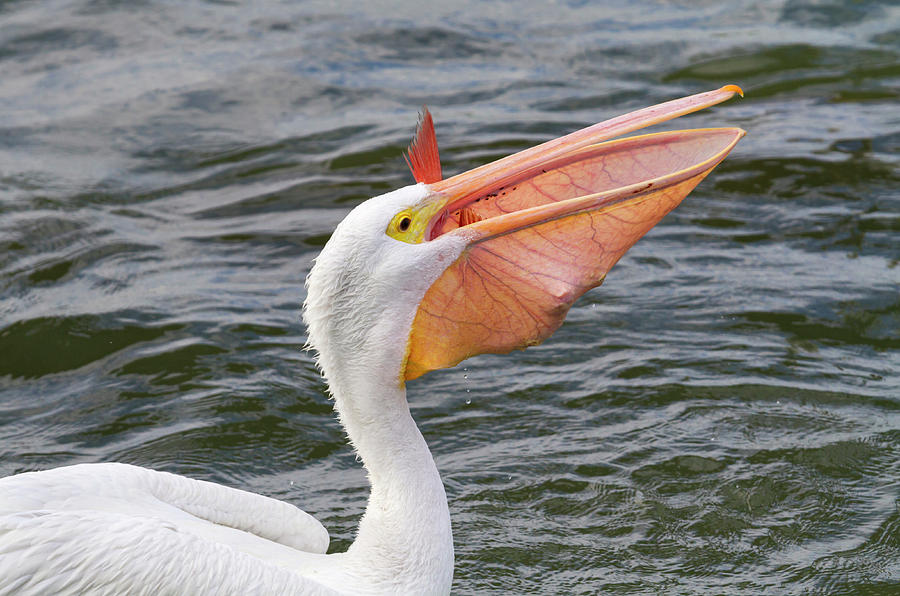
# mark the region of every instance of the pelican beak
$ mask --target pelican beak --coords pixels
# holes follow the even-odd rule
[[[448,234],[463,235],[467,248],[430,287],[419,305],[409,338],[405,380],[416,378],[427,371],[452,366],[476,353],[502,353],[540,343],[558,328],[574,301],[587,290],[600,285],[609,270],[634,243],[680,203],[699,182],[730,152],[745,133],[739,128],[685,130],[644,135],[616,140],[609,139],[723,102],[742,90],[733,84],[717,90],[678,99],[618,117],[430,185],[434,197],[418,212],[417,241],[429,242]]]

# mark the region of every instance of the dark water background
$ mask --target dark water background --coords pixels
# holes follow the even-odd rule
[[[543,346],[507,356],[483,356],[410,385],[412,407],[445,479],[456,531],[456,594],[516,593],[725,594],[900,594],[900,158],[900,6],[897,2],[821,0],[617,2],[391,4],[57,1],[0,3],[0,475],[82,462],[123,461],[207,479],[289,500],[325,521],[337,550],[349,545],[367,496],[367,483],[335,420],[309,355],[298,311],[310,262],[347,211],[364,199],[411,182],[401,155],[422,103],[435,114],[446,174],[457,172],[628,110],[730,83],[742,84],[748,97],[679,121],[669,127],[738,125],[750,132],[727,161],[613,270],[604,286],[580,300],[563,328]]]

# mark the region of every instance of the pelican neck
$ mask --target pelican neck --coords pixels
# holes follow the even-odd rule
[[[366,387],[342,387],[333,393],[336,411],[368,475],[371,491],[366,510],[360,522],[357,538],[347,551],[348,557],[365,559],[384,569],[395,568],[394,582],[415,590],[448,592],[453,571],[453,545],[449,509],[444,488],[436,465],[424,438],[410,413],[405,386],[397,382],[374,382],[380,375],[372,375]],[[425,583],[427,577],[430,582],[438,581],[437,585]],[[406,573],[419,577],[402,577]]]

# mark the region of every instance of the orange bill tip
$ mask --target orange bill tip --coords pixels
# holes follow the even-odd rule
[[[729,84],[722,87],[719,91],[730,92],[735,93],[739,95],[743,98],[744,97],[744,93],[741,87],[737,85],[733,84]]]

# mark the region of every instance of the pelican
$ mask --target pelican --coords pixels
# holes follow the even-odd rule
[[[319,369],[327,381],[335,411],[369,476],[371,493],[355,539],[346,552],[327,554],[329,534],[317,520],[289,503],[215,484],[119,463],[85,464],[11,476],[0,480],[0,594],[188,594],[192,595],[305,594],[448,594],[453,576],[454,553],[448,504],[436,464],[411,415],[406,397],[406,382],[480,353],[502,353],[540,343],[559,327],[575,299],[599,284],[624,253],[674,207],[724,158],[745,133],[740,128],[713,128],[656,133],[611,140],[624,134],[725,101],[742,90],[730,85],[626,114],[444,180],[431,118],[426,112],[407,155],[417,183],[363,202],[346,216],[318,256],[308,276],[303,315]]]

